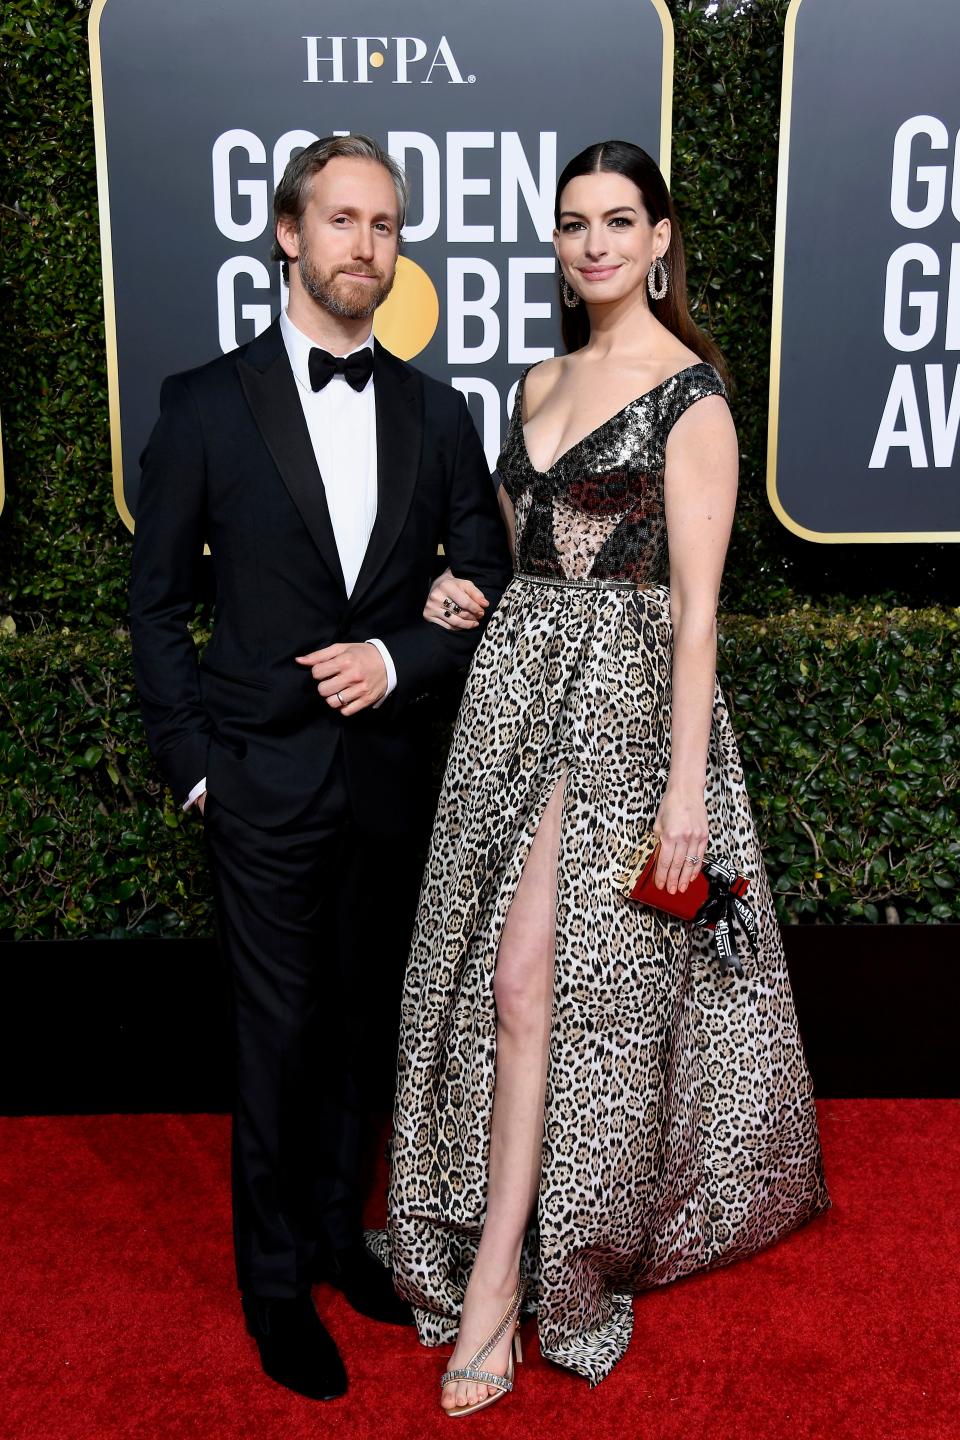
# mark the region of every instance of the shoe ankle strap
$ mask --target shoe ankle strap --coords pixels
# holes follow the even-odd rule
[[[518,1317],[522,1303],[526,1285],[525,1279],[521,1275],[511,1302],[494,1331],[487,1340],[469,1360],[466,1369],[481,1369],[484,1362],[490,1355]]]

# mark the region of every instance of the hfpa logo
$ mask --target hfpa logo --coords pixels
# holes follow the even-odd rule
[[[372,83],[371,70],[378,71],[384,68],[390,57],[391,84],[434,83],[435,78],[453,84],[475,83],[475,74],[463,76],[446,36],[441,36],[438,44],[431,50],[426,41],[418,37],[346,36],[305,36],[307,71],[304,83],[363,84]]]

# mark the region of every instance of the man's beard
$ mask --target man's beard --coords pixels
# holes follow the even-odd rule
[[[301,282],[307,294],[330,313],[341,318],[352,319],[370,318],[391,292],[396,272],[386,283],[381,271],[353,266],[349,268],[360,273],[375,276],[379,284],[373,289],[362,283],[336,285],[337,278],[348,268],[341,266],[329,272],[323,272],[313,262],[302,234],[300,238],[298,265]]]

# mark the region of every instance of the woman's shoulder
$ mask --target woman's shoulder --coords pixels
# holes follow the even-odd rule
[[[538,409],[564,374],[570,362],[570,356],[562,355],[547,358],[534,364],[524,371],[521,378],[520,397],[523,403],[524,419],[528,419],[532,411]]]
[[[719,393],[726,394],[722,378],[714,366],[680,336],[658,321],[650,338],[652,354],[646,363],[653,360],[661,372],[659,379],[654,383],[672,392],[683,393],[690,383],[712,383],[719,387]]]
[[[726,436],[735,433],[726,387],[718,370],[708,361],[696,356],[685,368],[675,373],[663,388],[661,408],[666,439],[673,436],[681,418],[685,423],[679,428],[688,443],[696,445],[717,443]]]
[[[663,354],[664,371],[667,377],[664,384],[674,381],[683,384],[689,379],[705,381],[714,379],[722,386],[723,382],[716,368],[700,354],[682,343],[678,343]]]
[[[664,364],[669,367],[671,373],[677,373],[704,363],[702,356],[678,340],[664,353]]]
[[[694,354],[691,359],[671,376],[673,387],[684,408],[695,400],[716,395],[727,401],[727,387],[720,373],[712,363]]]
[[[675,346],[671,346],[664,358],[669,368],[667,378],[661,382],[663,397],[672,413],[671,418],[675,422],[695,401],[712,396],[719,396],[724,402],[728,400],[727,387],[718,369],[708,360],[688,346],[678,342]]]

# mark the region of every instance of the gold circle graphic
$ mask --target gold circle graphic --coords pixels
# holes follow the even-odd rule
[[[385,58],[382,52],[375,52],[370,53],[369,62],[374,68],[379,68],[384,64]]]
[[[408,258],[402,256],[398,259],[396,278],[391,294],[376,313],[373,329],[376,339],[400,359],[410,360],[426,348],[436,331],[440,314],[439,300],[435,286],[425,270]]]

